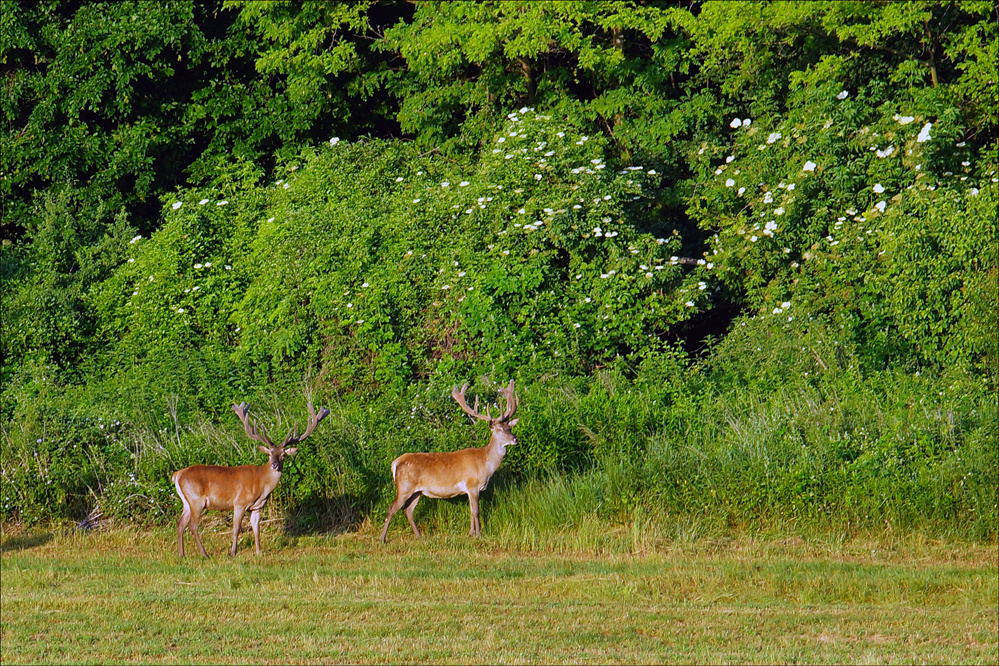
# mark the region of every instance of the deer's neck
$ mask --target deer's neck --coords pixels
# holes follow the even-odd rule
[[[274,489],[277,485],[281,477],[282,472],[280,462],[276,470],[272,463],[270,462],[256,467],[259,471],[259,476],[268,492]]]
[[[485,465],[488,477],[490,476],[499,468],[506,451],[506,446],[494,435],[484,449],[485,453]]]

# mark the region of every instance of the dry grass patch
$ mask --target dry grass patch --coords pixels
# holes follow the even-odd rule
[[[221,528],[205,540],[213,559],[177,558],[173,530],[139,533],[122,529],[88,535],[5,531],[2,542],[2,663],[662,663],[830,663],[994,663],[997,659],[997,560],[995,547],[933,543],[918,539],[823,543],[819,540],[714,539],[628,553],[626,543],[605,550],[517,551],[487,537],[477,541],[464,536],[433,535],[421,542],[399,536],[383,548],[369,526],[357,534],[294,538],[271,534],[261,558],[242,550],[233,561],[224,555],[226,536]]]

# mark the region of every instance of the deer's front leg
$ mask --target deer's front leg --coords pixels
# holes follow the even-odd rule
[[[478,492],[474,491],[470,491],[468,494],[470,507],[470,517],[471,521],[470,536],[478,537],[480,534],[479,509],[479,501]]]
[[[260,539],[260,529],[261,509],[256,509],[258,510],[251,511],[250,520],[254,536],[256,553],[258,556],[261,552]]]

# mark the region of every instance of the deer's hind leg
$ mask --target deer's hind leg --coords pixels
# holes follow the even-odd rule
[[[417,493],[412,496],[405,509],[405,514],[414,533],[417,538],[422,538],[422,536],[416,525],[414,517],[415,509],[422,495]]]
[[[188,525],[191,519],[191,510],[189,505],[186,500],[183,501],[184,506],[178,522],[178,543],[179,555],[182,559],[184,556],[184,532]]]
[[[195,539],[200,552],[203,557],[208,557],[200,539],[199,528],[202,512],[204,507],[200,505],[190,505],[190,517],[189,521],[190,527]]]

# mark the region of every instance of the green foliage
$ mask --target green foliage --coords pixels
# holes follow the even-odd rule
[[[133,239],[137,251],[93,300],[112,357],[136,362],[158,352],[210,347],[231,355],[234,363],[270,377],[312,370],[336,385],[400,388],[410,381],[442,370],[449,378],[487,373],[531,377],[560,367],[576,373],[620,357],[638,357],[663,347],[661,339],[672,326],[690,316],[699,290],[669,257],[680,246],[675,228],[660,238],[634,230],[650,199],[645,189],[656,184],[655,170],[608,168],[603,141],[526,109],[512,114],[494,149],[475,164],[452,163],[436,157],[417,158],[412,146],[380,142],[334,143],[318,151],[306,151],[273,185],[233,195],[225,207],[207,193],[194,190],[172,205],[167,224],[149,240]]]
[[[840,90],[836,70],[817,70],[798,78],[803,87],[791,97],[792,110],[778,123],[735,117],[728,144],[704,141],[692,157],[702,176],[689,212],[713,233],[701,269],[708,284],[722,287],[727,298],[739,293],[760,316],[828,315],[847,330],[843,342],[857,345],[864,364],[870,367],[934,364],[967,366],[987,358],[986,343],[961,321],[984,313],[966,294],[983,288],[996,256],[996,164],[984,146],[973,146],[975,139],[953,110],[934,94],[916,95],[908,102],[880,101],[885,93],[877,82],[853,92]]]
[[[80,359],[93,346],[94,312],[87,307],[87,295],[90,289],[108,277],[125,254],[126,240],[133,231],[121,213],[113,217],[104,208],[90,209],[77,190],[67,188],[56,196],[45,200],[30,231],[31,244],[3,245],[3,299],[5,314],[0,325],[0,356],[6,383],[19,366],[30,362],[51,363],[70,376],[78,376]]]
[[[618,151],[626,157],[637,149],[644,159],[659,157],[686,122],[670,115],[679,94],[674,77],[686,71],[690,64],[682,55],[687,44],[679,30],[693,20],[686,11],[626,2],[546,2],[460,3],[419,3],[411,23],[398,23],[386,32],[378,47],[398,52],[408,67],[391,89],[400,97],[399,120],[402,128],[432,146],[456,142],[470,146],[482,140],[509,109],[529,105],[573,119],[607,123]]]

